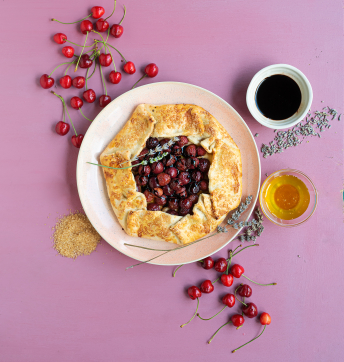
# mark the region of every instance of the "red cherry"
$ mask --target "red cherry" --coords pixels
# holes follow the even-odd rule
[[[271,317],[268,313],[264,312],[263,312],[260,317],[260,323],[263,325],[269,325],[271,322]]]
[[[215,270],[218,272],[222,272],[222,273],[226,270],[227,266],[227,263],[226,259],[222,258],[219,258],[215,263]]]
[[[72,58],[74,54],[74,48],[71,46],[66,46],[62,48],[62,53],[65,57],[70,58]]]
[[[55,128],[56,132],[60,135],[63,136],[67,134],[69,132],[70,126],[69,124],[62,121],[60,121],[56,124]]]
[[[118,38],[122,36],[123,32],[123,30],[124,30],[122,26],[118,24],[114,24],[114,26],[113,24],[110,30],[111,35],[112,35],[116,38]]]
[[[257,306],[253,303],[248,303],[246,307],[244,304],[242,310],[245,315],[249,318],[253,318],[257,316],[258,314],[258,310]]]
[[[146,73],[148,77],[154,77],[158,74],[158,70],[159,70],[156,64],[155,63],[152,63],[148,64],[145,68],[145,73]]]
[[[98,32],[103,32],[107,31],[109,27],[109,23],[105,20],[102,18],[101,18],[97,20],[96,25],[95,23]]]
[[[226,294],[222,299],[222,303],[231,308],[235,305],[235,296],[232,294]]]
[[[87,32],[91,32],[89,31],[93,30],[93,24],[88,20],[83,20],[80,24],[80,29],[83,34],[87,34]]]
[[[75,96],[71,98],[70,103],[71,107],[77,110],[83,106],[83,102],[80,98]]]
[[[99,62],[101,66],[108,67],[112,62],[112,58],[110,54],[105,54],[103,53],[99,55]]]
[[[242,315],[238,314],[236,314],[231,317],[231,320],[234,326],[238,327],[244,324],[244,320],[245,321]]]
[[[121,73],[119,72],[111,71],[109,75],[109,79],[111,83],[116,84],[118,84],[121,80]]]
[[[252,289],[249,285],[245,284],[243,285],[241,285],[238,290],[238,294],[242,297],[246,297],[247,298],[251,296],[252,294]]]
[[[193,300],[202,296],[201,290],[197,287],[195,286],[193,286],[188,288],[188,293],[189,297]]]
[[[136,71],[136,69],[134,63],[130,61],[128,61],[124,66],[123,68],[126,73],[130,74],[134,74]]]
[[[111,101],[111,97],[107,95],[101,95],[99,99],[99,103],[100,107],[104,107],[108,105]]]
[[[214,287],[211,281],[210,280],[206,280],[201,284],[200,288],[203,293],[209,293],[213,292],[214,288]]]
[[[240,278],[240,277],[244,272],[244,268],[241,266],[237,264],[236,264],[231,267],[231,274],[236,278]]]
[[[79,89],[84,87],[85,85],[85,77],[81,76],[79,76],[75,77],[72,81],[72,84],[74,87]]]
[[[208,270],[212,268],[213,268],[214,264],[214,260],[210,257],[208,257],[204,259],[203,258],[203,262],[201,264],[204,269]]]
[[[77,136],[73,135],[71,139],[72,140],[72,144],[77,148],[80,148],[82,142],[84,137],[84,135],[80,134]]]
[[[233,276],[230,274],[226,275],[228,274],[222,274],[221,277],[221,281],[223,285],[228,287],[232,286],[233,282]]]
[[[54,41],[58,44],[64,44],[66,42],[67,38],[67,36],[65,34],[61,33],[56,33],[53,37]]]
[[[47,74],[43,74],[40,78],[40,84],[42,88],[46,89],[51,88],[54,84],[54,79],[50,77]]]
[[[99,19],[103,14],[104,16],[105,11],[103,7],[99,6],[95,6],[93,7],[92,7],[91,11],[92,13],[92,17],[95,19]]]
[[[81,56],[79,63],[80,68],[84,68],[83,69],[91,67],[91,66],[93,63],[94,62],[90,59],[88,54],[85,54]]]
[[[61,77],[59,81],[60,85],[64,88],[67,89],[71,87],[72,83],[72,78],[68,75],[64,75],[66,76]]]
[[[96,95],[94,91],[95,90],[89,89],[84,92],[83,93],[83,97],[85,101],[89,103],[93,103],[96,99]]]

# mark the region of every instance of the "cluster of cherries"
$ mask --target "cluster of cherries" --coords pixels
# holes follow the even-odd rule
[[[230,293],[226,294],[222,299],[224,306],[220,311],[213,316],[207,319],[203,318],[197,313],[199,304],[199,299],[202,295],[204,293],[208,294],[214,291],[214,285],[219,279],[224,286],[229,287],[233,285],[234,278],[244,277],[252,282],[256,284],[265,286],[270,285],[276,285],[276,283],[264,284],[257,283],[250,279],[244,275],[244,269],[240,264],[235,264],[230,267],[231,257],[228,259],[220,258],[215,262],[210,256],[201,261],[202,267],[207,270],[214,268],[218,272],[222,273],[222,275],[214,281],[206,280],[201,283],[200,287],[192,286],[188,288],[188,295],[193,300],[197,300],[197,306],[196,311],[192,318],[187,323],[182,325],[181,328],[192,321],[195,316],[197,316],[203,320],[209,320],[215,317],[228,307],[231,308],[235,305],[236,301],[240,302],[242,306],[242,314],[234,314],[230,317],[229,321],[219,328],[208,342],[209,344],[222,327],[228,324],[232,324],[239,329],[245,322],[244,316],[251,318],[257,317],[259,311],[255,303],[245,303],[245,298],[248,298],[252,296],[252,288],[247,284],[240,284],[235,290],[234,294]],[[232,351],[233,353],[242,347],[260,336],[264,332],[266,325],[271,324],[271,316],[267,313],[262,313],[260,316],[260,323],[264,325],[264,329],[259,336],[253,339],[242,346]],[[244,299],[242,300],[238,299],[237,294]]]
[[[135,64],[131,61],[127,61],[119,50],[114,47],[107,42],[110,35],[116,38],[122,37],[124,29],[122,25],[126,12],[125,6],[124,9],[124,14],[119,24],[114,24],[110,27],[107,19],[112,16],[116,7],[116,2],[115,0],[113,10],[109,17],[105,19],[103,17],[105,10],[102,6],[95,6],[91,9],[91,13],[87,17],[73,23],[64,23],[54,19],[51,20],[64,24],[71,24],[80,23],[80,31],[86,35],[85,41],[83,46],[69,41],[67,37],[64,33],[57,33],[52,37],[57,44],[64,44],[67,42],[76,46],[82,47],[81,55],[75,55],[75,50],[73,46],[67,45],[62,48],[62,54],[68,58],[76,58],[69,62],[60,64],[49,74],[43,74],[40,78],[40,84],[44,89],[48,89],[54,86],[55,81],[52,75],[56,69],[65,64],[69,64],[64,75],[58,80],[61,87],[67,89],[73,86],[78,89],[85,88],[82,94],[82,98],[77,96],[72,97],[70,101],[71,107],[80,111],[83,116],[90,121],[81,111],[84,102],[91,103],[95,102],[97,98],[95,91],[87,87],[87,82],[93,75],[98,64],[100,70],[105,94],[100,95],[99,100],[99,106],[104,107],[111,102],[111,98],[108,94],[103,74],[102,67],[108,67],[113,63],[114,69],[107,75],[111,84],[118,84],[122,78],[121,72],[117,71],[116,66],[110,48],[118,52],[124,62],[123,71],[128,74],[134,74],[136,71]],[[145,77],[154,77],[158,74],[158,70],[157,64],[151,63],[145,67],[144,75],[134,84],[133,89],[139,81]],[[69,132],[70,125],[63,121],[59,121],[55,129],[59,135],[64,136]],[[75,71],[79,68],[86,69],[86,76],[79,75],[73,78],[67,74],[68,69],[75,63]],[[102,40],[94,40],[95,45],[86,45],[87,39],[90,32],[97,33]],[[83,139],[83,135],[78,135],[73,127],[75,134],[72,138],[72,142],[75,147],[79,148]],[[88,77],[88,72],[94,63],[94,68],[92,74]],[[101,33],[108,31],[107,37],[105,41]],[[93,24],[88,18],[91,17],[98,20]],[[84,52],[85,48],[94,48],[89,51]],[[98,43],[102,46],[98,50]]]
[[[210,161],[202,157],[207,154],[206,150],[201,146],[192,145],[186,136],[180,136],[177,141],[168,148],[164,148],[162,152],[168,154],[159,161],[137,167],[133,167],[133,171],[138,191],[144,194],[148,203],[147,209],[151,211],[158,211],[162,210],[170,214],[184,216],[188,214],[192,214],[193,205],[197,203],[200,193],[208,193],[208,171],[210,167]],[[146,141],[146,146],[141,152],[137,160],[131,163],[135,165],[146,159],[148,161],[153,157],[159,156],[159,152],[152,157],[150,150],[155,149],[158,145],[163,146],[171,140],[167,138],[160,140],[151,137]]]

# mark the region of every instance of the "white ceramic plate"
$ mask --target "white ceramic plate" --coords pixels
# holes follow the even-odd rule
[[[260,185],[260,161],[255,141],[247,125],[237,112],[224,100],[212,93],[202,88],[189,84],[174,82],[162,82],[147,85],[131,90],[112,101],[107,107],[102,110],[92,123],[84,137],[79,153],[77,165],[77,186],[82,205],[89,220],[105,241],[124,254],[140,261],[145,261],[162,253],[123,245],[127,243],[158,249],[174,249],[179,246],[169,243],[128,236],[122,229],[112,209],[107,193],[106,185],[101,168],[86,163],[88,162],[99,163],[99,156],[106,146],[120,130],[130,117],[137,105],[144,103],[160,105],[181,103],[198,105],[210,112],[225,128],[232,137],[240,149],[242,157],[243,171],[243,200],[249,195],[253,196],[252,203],[242,216],[242,220],[247,219],[252,212],[258,196]],[[151,262],[161,265],[175,265],[193,262],[208,256],[219,250],[229,243],[240,231],[228,227],[229,233],[221,233],[193,245],[167,253]]]

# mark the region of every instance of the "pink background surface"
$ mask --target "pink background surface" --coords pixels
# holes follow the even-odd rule
[[[343,204],[341,192],[343,188],[343,124],[336,121],[330,131],[324,132],[321,140],[314,139],[282,154],[262,160],[262,175],[287,167],[300,169],[311,177],[319,190],[319,204],[315,215],[305,224],[295,229],[282,229],[266,221],[266,229],[259,241],[260,247],[248,249],[234,260],[244,266],[248,276],[264,282],[278,281],[277,287],[253,287],[252,302],[272,316],[272,323],[261,338],[233,355],[229,355],[231,350],[257,335],[262,327],[254,320],[248,320],[238,332],[232,327],[224,328],[211,345],[205,344],[209,337],[234,311],[226,311],[210,322],[195,320],[182,330],[178,327],[193,315],[196,304],[186,296],[184,289],[207,278],[215,279],[216,271],[206,271],[195,264],[185,266],[171,279],[172,268],[147,265],[125,271],[134,262],[103,242],[91,256],[81,257],[75,261],[55,255],[50,238],[56,216],[80,208],[76,185],[75,169],[78,152],[67,139],[54,134],[53,127],[61,118],[61,102],[37,84],[39,77],[66,59],[60,53],[61,47],[51,41],[52,34],[62,31],[79,44],[83,38],[74,25],[68,26],[50,22],[51,17],[69,21],[83,17],[93,5],[103,5],[109,15],[112,4],[110,0],[97,4],[89,0],[33,1],[1,1],[1,89],[0,104],[2,125],[0,148],[1,169],[0,338],[0,361],[203,361],[229,359],[236,361],[343,361],[343,311],[340,304],[343,297]],[[341,1],[204,1],[143,1],[125,0],[128,11],[122,39],[111,39],[139,69],[149,62],[156,62],[161,70],[155,81],[181,81],[201,86],[224,98],[243,116],[253,133],[259,132],[258,145],[273,139],[273,131],[262,127],[252,119],[245,105],[245,92],[251,78],[262,67],[275,63],[287,63],[295,66],[305,73],[312,85],[314,93],[313,110],[329,105],[343,113],[343,5]],[[220,298],[228,289],[217,284],[215,292],[200,299],[200,313],[209,316],[221,309]],[[134,76],[124,75],[120,86],[109,85],[110,95],[114,97],[128,90],[140,76],[139,70]],[[76,111],[70,109],[78,131],[85,132],[88,124]],[[85,104],[84,111],[91,119],[100,111],[99,106]],[[98,74],[89,82],[98,94],[102,86]],[[57,91],[67,97],[81,93],[75,89],[64,90],[58,86]],[[122,15],[120,6],[111,22],[119,21]],[[227,256],[227,248],[217,255]]]

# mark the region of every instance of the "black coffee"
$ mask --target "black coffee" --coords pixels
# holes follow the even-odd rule
[[[288,118],[297,112],[301,103],[301,92],[297,83],[289,77],[284,75],[274,75],[269,77],[268,77],[261,82],[257,88],[256,93],[256,103],[259,110],[265,117],[274,120],[283,120]]]

